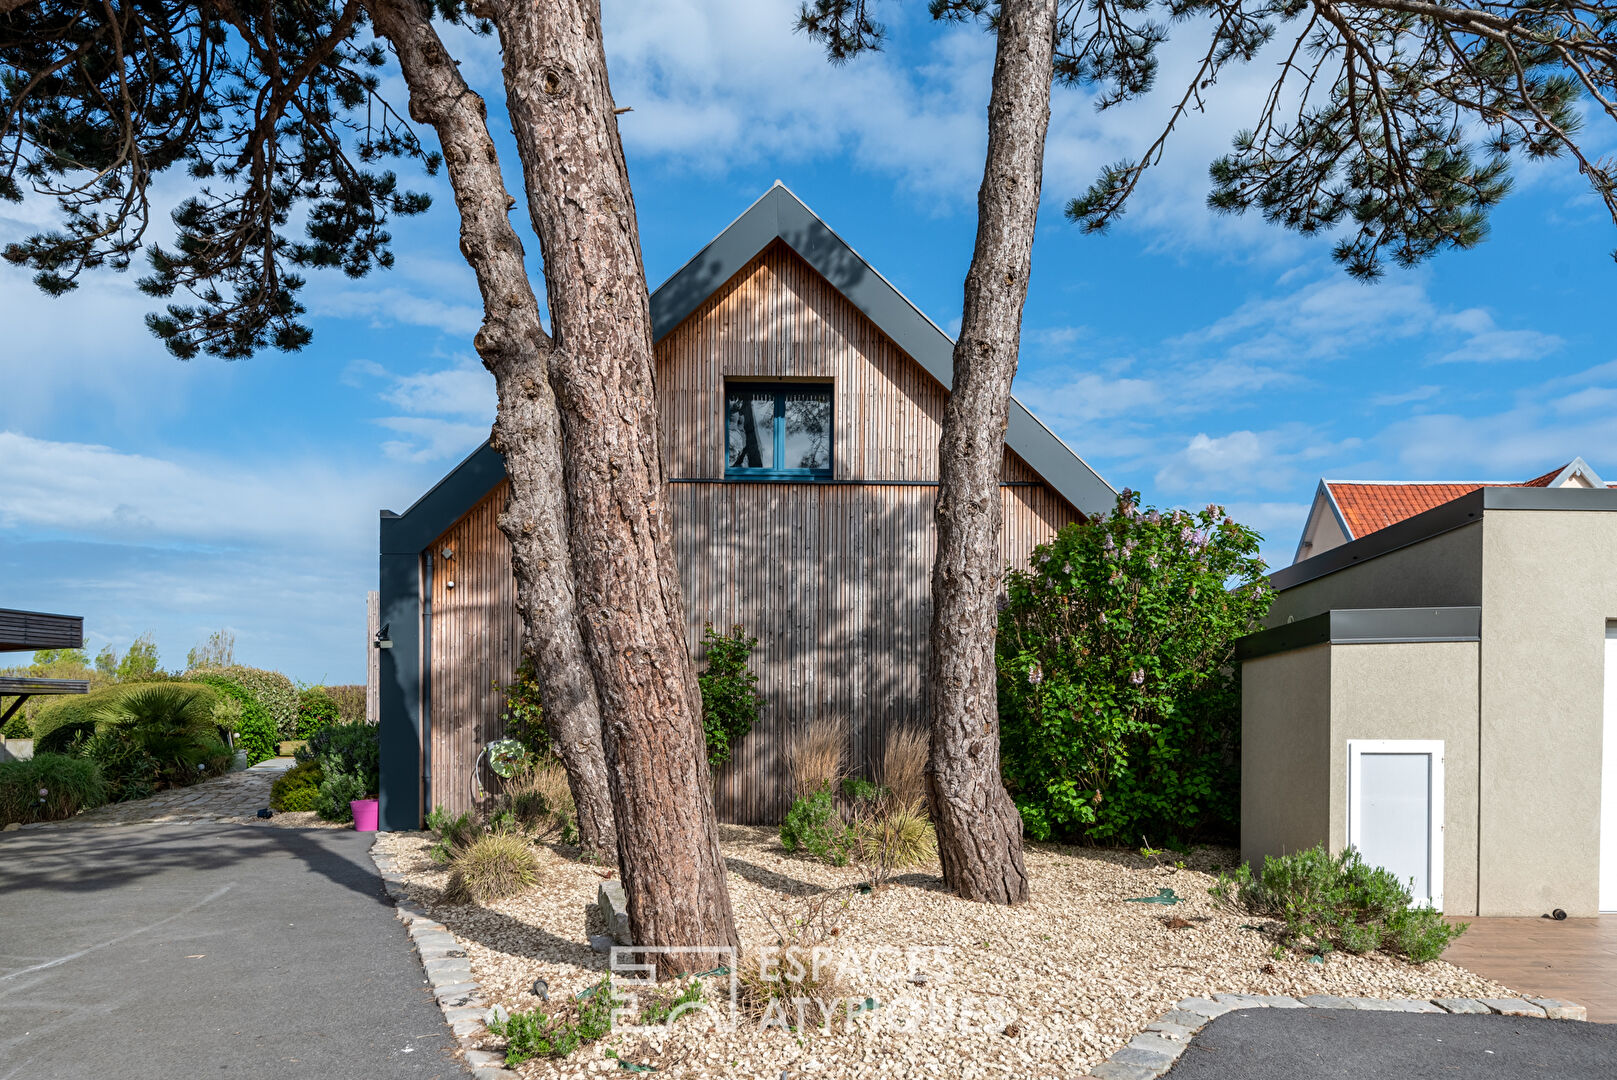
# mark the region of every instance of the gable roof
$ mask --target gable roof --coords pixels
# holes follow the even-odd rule
[[[952,386],[954,342],[803,203],[780,180],[650,295],[654,342],[668,335],[771,243],[781,240],[945,388]],[[384,511],[384,551],[421,550],[505,477],[503,459],[486,442],[401,516]],[[1092,468],[1013,396],[1004,443],[1071,505],[1088,517],[1111,511],[1116,492]],[[421,524],[406,528],[402,519],[413,518]]]
[[[1504,487],[1560,487],[1579,475],[1592,487],[1601,488],[1607,486],[1579,456],[1563,466],[1527,481],[1458,482],[1321,481],[1319,494],[1328,500],[1349,540],[1357,539],[1483,488]]]

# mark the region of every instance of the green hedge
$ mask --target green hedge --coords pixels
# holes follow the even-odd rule
[[[341,722],[339,707],[323,687],[312,687],[299,693],[299,711],[296,738],[306,740],[322,728]]]
[[[267,713],[271,720],[277,740],[298,738],[297,731],[299,708],[298,691],[290,679],[282,673],[238,665],[223,668],[200,669],[186,675],[193,681],[203,681],[204,677],[221,677],[244,688]]]
[[[45,753],[28,760],[0,763],[0,826],[16,822],[24,823],[64,819],[107,802],[107,789],[98,767],[92,762],[60,754]]]
[[[239,702],[242,707],[242,714],[236,729],[236,747],[246,751],[248,764],[252,765],[275,756],[277,752],[278,740],[275,721],[253,693],[239,683],[217,672],[190,675],[190,681],[212,687],[218,692]]]

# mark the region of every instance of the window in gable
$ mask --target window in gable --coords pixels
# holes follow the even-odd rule
[[[829,478],[832,473],[832,386],[828,383],[767,384],[759,383],[730,383],[726,385],[726,475],[749,477]]]

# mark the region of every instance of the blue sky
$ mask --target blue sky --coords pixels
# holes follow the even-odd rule
[[[1097,116],[1085,93],[1057,92],[1017,394],[1115,486],[1133,486],[1158,505],[1221,503],[1265,534],[1268,559],[1287,564],[1318,478],[1525,479],[1582,454],[1602,474],[1617,472],[1617,340],[1612,333],[1616,232],[1573,168],[1558,162],[1522,170],[1486,244],[1367,286],[1351,282],[1329,259],[1329,240],[1305,240],[1252,218],[1222,218],[1205,210],[1206,165],[1253,116],[1272,64],[1228,72],[1111,234],[1086,237],[1059,214],[1101,166],[1149,144],[1197,38],[1190,26],[1165,53],[1160,89],[1151,99]],[[469,347],[481,315],[473,280],[459,257],[452,200],[442,179],[413,178],[437,200],[430,214],[395,224],[397,268],[359,281],[316,275],[306,292],[316,338],[305,352],[234,363],[173,361],[147,333],[131,276],[98,275],[66,299],[47,300],[9,265],[0,274],[0,605],[84,613],[92,649],[152,630],[168,667],[213,628],[233,629],[239,658],[313,682],[362,679],[364,591],[374,585],[377,510],[403,508],[487,435],[493,388]],[[605,20],[615,89],[635,187],[648,276],[655,287],[779,177],[942,327],[954,330],[974,232],[992,41],[974,28],[940,28],[889,4],[890,51],[835,70],[792,27],[793,0],[605,0]],[[490,100],[512,190],[520,189],[498,93],[495,42],[453,35],[464,70]],[[46,204],[0,205],[0,243],[48,220]],[[1617,150],[1615,133],[1591,121],[1593,150]],[[185,194],[175,182],[159,193],[171,205]]]

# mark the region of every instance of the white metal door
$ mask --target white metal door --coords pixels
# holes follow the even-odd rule
[[[1601,912],[1617,912],[1617,620],[1606,624],[1602,756],[1602,772],[1600,826],[1600,874],[1598,907]]]
[[[1383,867],[1410,886],[1414,904],[1442,910],[1443,856],[1443,742],[1439,740],[1348,740],[1348,845],[1357,849],[1367,864]]]

